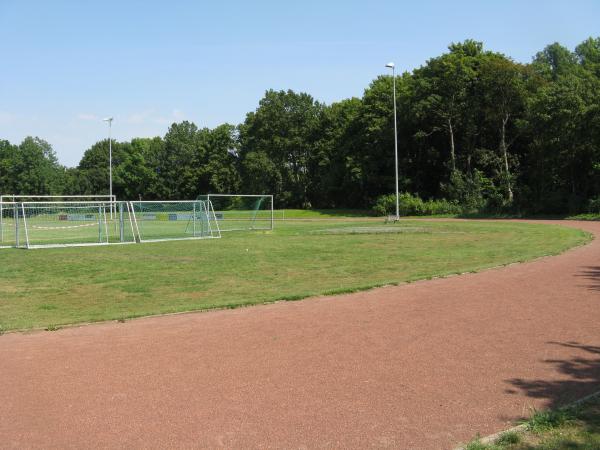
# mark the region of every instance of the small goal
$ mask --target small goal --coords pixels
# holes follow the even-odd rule
[[[222,232],[229,231],[260,230],[273,230],[274,224],[273,195],[224,194],[206,194],[198,197],[199,199],[209,201],[212,205],[214,209],[216,219]]]
[[[158,241],[192,239],[217,238],[221,236],[219,225],[215,217],[215,213],[210,202],[206,200],[196,200],[194,201],[134,201],[130,202],[134,227],[140,242],[154,242]]]
[[[13,203],[12,217],[14,222],[14,246],[20,248],[32,248],[101,245],[120,243],[132,243],[136,241],[129,206],[126,202],[106,202],[82,201],[80,202],[17,202]]]
[[[107,202],[113,204],[109,209],[110,218],[114,218],[116,211],[116,195],[36,195],[14,194],[2,194],[0,197],[0,247],[5,246],[11,246],[15,244],[14,225],[14,216],[13,205],[18,203],[27,202]]]
[[[135,243],[190,239],[220,238],[221,234],[214,210],[209,200],[187,200],[177,201],[31,201],[2,202],[1,207],[4,241],[0,243],[0,247],[37,248],[83,246]]]

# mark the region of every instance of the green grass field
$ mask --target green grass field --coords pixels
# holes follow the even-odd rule
[[[301,209],[282,209],[273,211],[275,220],[302,219],[320,219],[357,218],[374,217],[375,215],[372,210],[340,209],[313,209],[309,210]]]
[[[0,249],[0,327],[4,330],[55,327],[65,324],[127,318],[155,314],[254,304],[279,300],[292,300],[320,294],[339,293],[475,270],[560,252],[591,239],[584,232],[564,227],[521,223],[404,221],[399,224],[384,224],[380,219],[368,221],[307,222],[299,221],[276,222],[275,231],[235,232],[224,233],[221,239],[164,242],[136,245],[25,250]]]

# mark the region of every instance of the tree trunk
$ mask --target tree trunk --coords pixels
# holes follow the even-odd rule
[[[500,147],[504,162],[504,166],[506,179],[506,183],[508,195],[508,202],[511,203],[513,202],[513,193],[510,179],[510,175],[508,159],[508,151],[506,141],[506,125],[509,119],[509,114],[506,114],[504,118],[502,119]]]
[[[456,170],[455,151],[454,133],[453,130],[452,122],[451,118],[447,118],[447,123],[449,134],[450,140],[451,162],[452,171],[454,172]]]

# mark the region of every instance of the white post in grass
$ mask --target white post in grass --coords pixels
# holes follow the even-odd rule
[[[274,200],[273,195],[270,196],[271,204],[271,230],[275,229],[274,228]]]
[[[101,227],[102,222],[101,207],[99,204],[98,209],[98,243],[101,243],[102,237],[102,225]]]
[[[393,94],[394,116],[394,138],[395,160],[395,184],[396,206],[396,210],[395,221],[399,221],[400,218],[399,213],[399,202],[398,167],[398,155],[397,132],[397,124],[396,101],[395,64],[392,61],[384,66],[392,69],[393,87]]]
[[[15,247],[19,248],[19,228],[18,209],[17,204],[13,202],[13,217],[15,224]]]
[[[193,235],[195,238],[196,234],[196,204],[194,201],[193,208]]]
[[[29,241],[29,233],[28,233],[26,217],[25,212],[25,208],[23,203],[21,203],[21,209],[23,217],[23,226],[25,233],[26,247],[28,250],[30,246]]]
[[[0,242],[3,242],[4,233],[3,212],[3,196],[0,195]]]
[[[111,220],[113,217],[113,196],[112,198],[113,193],[112,172],[112,137],[111,139],[112,125],[113,117],[109,117],[102,120],[108,122],[109,128],[109,192],[111,205],[110,209],[111,215]]]

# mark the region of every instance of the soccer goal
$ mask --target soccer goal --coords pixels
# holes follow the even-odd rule
[[[36,195],[14,194],[2,194],[0,197],[0,246],[10,244],[12,236],[10,230],[13,225],[12,221],[14,205],[18,203],[27,202],[82,202],[87,201],[98,202],[107,202],[112,204],[109,210],[110,219],[114,219],[117,210],[116,199],[116,195]],[[8,208],[7,212],[3,211]]]
[[[134,230],[128,203],[122,202],[82,201],[76,202],[18,202],[13,204],[14,236],[14,246],[21,248],[63,247],[72,246],[104,245],[115,243],[132,243],[136,241]]]
[[[140,242],[151,242],[171,240],[217,238],[221,236],[219,227],[210,201],[206,200],[190,201],[134,201],[130,202],[134,227]]]
[[[221,231],[264,230],[272,230],[274,225],[273,196],[269,195],[220,194],[210,194],[200,196],[199,199],[209,201],[213,206],[215,213],[215,217],[219,225]]]

